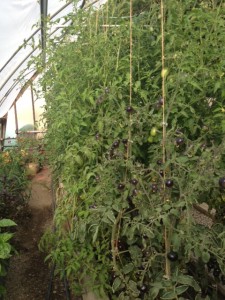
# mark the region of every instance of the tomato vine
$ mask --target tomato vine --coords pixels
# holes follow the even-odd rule
[[[225,42],[224,17],[225,5],[219,1],[166,1],[164,23],[164,53],[162,62],[162,13],[160,1],[110,1],[99,10],[90,9],[71,15],[72,25],[66,29],[63,37],[49,42],[47,68],[42,80],[46,101],[45,117],[48,129],[46,140],[56,185],[60,183],[63,188],[58,194],[57,207],[55,215],[56,232],[47,234],[41,244],[49,249],[49,258],[55,262],[59,271],[65,268],[75,291],[80,292],[88,286],[103,296],[107,295],[112,299],[181,299],[185,297],[201,299],[210,284],[210,274],[214,272],[213,281],[219,283],[224,277],[224,220],[218,213],[223,208],[224,190],[221,179],[225,176],[224,139],[225,125],[224,120],[225,90],[223,86],[225,57],[221,47]],[[194,206],[203,202],[217,210],[213,223],[200,225],[193,216]],[[165,264],[166,260],[171,269],[165,278]],[[215,298],[216,291],[211,291],[211,299]],[[214,268],[208,267],[214,259]],[[163,227],[167,231],[166,241]],[[71,36],[75,37],[75,41],[71,41]]]

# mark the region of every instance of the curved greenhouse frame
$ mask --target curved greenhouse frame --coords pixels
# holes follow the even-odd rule
[[[63,282],[66,299],[79,297],[89,300],[150,300],[177,299],[181,300],[224,299],[225,293],[225,121],[225,53],[222,48],[225,43],[225,5],[223,0],[147,0],[37,1],[26,0],[22,1],[10,1],[0,4],[1,17],[0,80],[0,130],[1,146],[0,161],[0,216],[16,207],[19,212],[24,206],[25,201],[39,201],[35,195],[38,181],[47,188],[51,199],[53,219],[50,228],[43,233],[38,241],[40,249],[45,251],[50,268],[50,276],[47,294],[49,300],[54,290],[53,283],[57,275]],[[1,227],[15,226],[15,221],[3,221]],[[11,247],[7,244],[9,250],[5,259],[11,255]]]

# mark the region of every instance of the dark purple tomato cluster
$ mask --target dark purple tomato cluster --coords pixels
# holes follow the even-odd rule
[[[213,256],[211,256],[209,262],[208,260],[207,267],[209,272],[212,272],[213,276],[218,279],[221,274],[221,270],[216,258]]]
[[[122,139],[122,144],[123,142],[124,146],[127,146],[128,144],[128,139]]]
[[[120,144],[120,140],[115,140],[112,145],[112,149],[114,149],[118,148]]]
[[[159,109],[162,107],[163,107],[164,103],[164,99],[162,98],[161,98],[157,101],[156,106],[156,108]]]
[[[164,171],[163,170],[159,170],[159,173],[161,177],[164,177]]]
[[[123,191],[125,187],[125,184],[123,183],[119,183],[117,187],[118,187],[118,190]]]
[[[134,178],[130,180],[131,184],[135,186],[138,184],[138,180],[135,178]]]
[[[138,184],[138,180],[135,178],[134,178],[130,180],[130,183],[135,186]],[[121,190],[123,190],[125,188],[125,184],[123,183],[119,183],[118,185],[118,189]]]
[[[120,147],[120,143],[121,141],[124,147],[124,150],[127,151],[129,142],[128,139],[124,138],[122,140],[118,139],[114,140],[114,142],[112,144],[110,149],[109,150],[109,158],[112,159],[118,157],[122,155],[123,154],[118,152],[119,145]],[[97,133],[95,136],[96,139],[99,140],[101,136]],[[128,156],[124,155],[124,159],[127,159],[127,157]]]
[[[131,216],[132,219],[137,216],[138,216],[139,213],[137,209],[136,208],[136,207],[133,202],[133,196],[128,196],[127,199],[128,205],[129,203],[129,209],[128,207],[127,212],[129,212]]]
[[[132,193],[133,198],[134,197],[138,195],[138,190],[135,188]]]
[[[180,137],[177,137],[175,141],[177,146],[179,147],[183,145],[184,145],[184,141],[185,143],[184,138]]]
[[[166,187],[170,188],[173,187],[173,183],[174,184],[172,179],[167,179],[165,182]]]
[[[118,149],[120,144],[120,140],[118,139],[119,140],[115,140],[112,145],[109,151],[109,158],[112,159],[117,157],[118,155],[118,153],[114,151],[116,151],[116,149]]]
[[[109,275],[110,275],[110,276],[109,280],[110,278],[110,284],[112,285],[114,281],[117,277],[117,275],[115,271],[113,270],[112,270]]]
[[[174,262],[178,260],[178,253],[177,252],[172,250],[173,251],[168,252],[167,255],[168,260],[171,260],[169,261]]]
[[[126,242],[126,241],[119,239],[117,243],[118,250],[121,251],[126,251],[128,246]]]
[[[157,161],[157,165],[161,166],[163,163],[164,162],[160,159],[158,160]]]
[[[157,193],[159,190],[159,186],[158,184],[154,182],[154,183],[151,184],[151,187],[152,193]],[[165,186],[169,188],[172,188],[174,184],[172,179],[167,179],[165,182]],[[161,173],[160,175],[162,176]]]
[[[151,188],[153,193],[157,193],[158,189],[158,184],[156,183],[152,183]]]
[[[144,283],[138,287],[138,289],[140,292],[139,298],[140,296],[142,300],[143,298],[144,300],[145,295],[148,291],[148,287],[147,284]]]
[[[98,140],[100,139],[101,135],[97,132],[95,135],[95,139]]]
[[[134,108],[132,106],[128,106],[127,108],[126,106],[126,111],[129,115],[130,114],[134,112]]]
[[[219,180],[219,185],[221,189],[225,189],[225,177],[221,177]]]

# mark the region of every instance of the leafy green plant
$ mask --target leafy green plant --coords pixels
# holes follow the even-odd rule
[[[212,274],[214,283],[222,282],[224,274],[224,221],[218,212],[212,226],[198,224],[193,216],[193,205],[205,202],[212,208],[218,209],[223,205],[224,187],[221,180],[224,176],[224,135],[225,91],[223,86],[225,57],[221,47],[225,42],[224,19],[224,6],[222,2],[200,1],[165,1],[165,65],[162,70],[162,48],[161,8],[158,1],[133,1],[132,40],[130,29],[130,1],[110,1],[98,11],[92,9],[71,15],[72,25],[65,29],[65,37],[50,41],[47,49],[49,57],[46,70],[41,82],[46,100],[45,116],[48,130],[45,138],[57,190],[57,208],[55,214],[56,231],[45,235],[41,245],[49,250],[48,258],[55,262],[59,272],[66,272],[75,291],[80,292],[88,286],[103,296],[107,293],[111,299],[199,299],[210,293],[210,299],[217,299],[214,291],[206,290],[211,283],[208,273]],[[165,98],[162,98],[162,80],[165,84]],[[76,41],[69,40],[75,35]]]
[[[7,272],[6,268],[8,259],[10,258],[13,250],[11,245],[10,242],[11,237],[12,239],[13,234],[6,231],[4,229],[9,227],[16,226],[16,223],[9,219],[1,219],[0,222],[0,277],[2,283],[2,279],[2,278],[6,276]],[[5,293],[5,289],[3,284],[1,283],[0,286],[0,296],[3,296]]]
[[[45,161],[44,148],[44,144],[42,139],[38,139],[34,136],[28,136],[25,134],[20,134],[20,135],[17,139],[18,150],[20,151],[25,163],[36,163],[41,167],[42,167]]]
[[[0,172],[0,212],[3,217],[7,216],[12,213],[11,218],[16,211],[17,204],[18,205],[24,204],[28,199],[29,197],[29,186],[28,188],[29,182],[26,173],[24,157],[24,153],[16,148],[0,153],[0,167],[1,165]]]

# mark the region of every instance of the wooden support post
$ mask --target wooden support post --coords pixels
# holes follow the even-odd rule
[[[6,130],[7,116],[7,114],[4,118],[0,119],[1,128],[0,133],[0,150],[3,151],[4,146],[4,142]]]
[[[2,152],[3,148],[3,142],[4,144],[3,135],[3,119],[0,119],[0,124],[1,128],[0,135],[0,149]]]
[[[14,106],[15,120],[16,129],[16,133],[17,135],[19,131],[18,126],[18,119],[17,112],[16,103],[15,101]]]
[[[3,119],[0,119],[1,130],[0,133],[0,138],[2,141],[3,137]]]
[[[6,133],[7,119],[8,115],[7,113],[4,119],[2,131],[2,136],[4,140],[5,138]]]
[[[45,68],[46,58],[46,32],[47,28],[46,26],[48,10],[48,0],[42,0],[40,1],[41,23],[41,43],[42,49],[43,65]]]
[[[36,120],[35,109],[34,98],[33,87],[32,82],[30,88],[31,86],[31,95],[32,105],[33,119],[34,129],[36,129],[35,124],[36,126]]]

